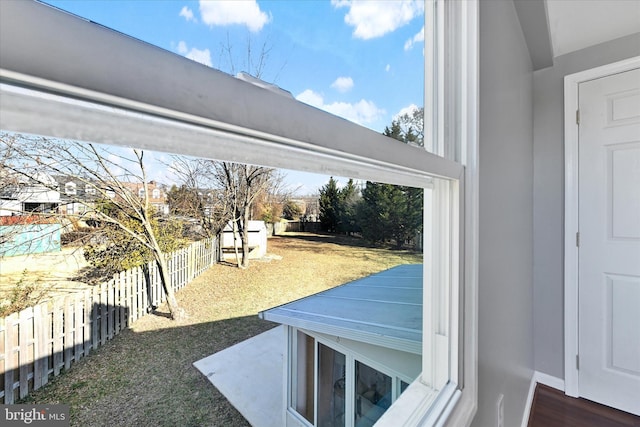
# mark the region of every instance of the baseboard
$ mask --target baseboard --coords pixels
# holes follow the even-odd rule
[[[538,371],[534,371],[533,380],[534,378],[536,383],[542,384],[550,387],[564,392],[565,388],[565,384],[563,379],[558,378]]]
[[[536,386],[539,383],[559,390],[564,392],[564,380],[538,371],[534,371],[531,380],[521,426],[523,427],[527,427],[529,419]]]

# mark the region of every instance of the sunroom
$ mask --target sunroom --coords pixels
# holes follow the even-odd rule
[[[420,373],[422,348],[422,263],[397,266],[384,271],[302,299],[261,312],[261,318],[287,325],[286,346],[284,350],[284,417],[287,426],[372,426]]]

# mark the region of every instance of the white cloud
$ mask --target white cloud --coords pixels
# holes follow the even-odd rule
[[[182,55],[186,55],[188,52],[188,48],[185,42],[184,41],[180,41],[178,44],[177,49],[178,53],[179,53]]]
[[[365,40],[383,36],[388,33],[392,32],[408,23],[416,17],[424,14],[424,1],[420,0],[389,0],[385,1],[377,0],[332,0],[332,5],[337,8],[349,7],[349,10],[344,19],[346,23],[354,28],[353,36]]]
[[[188,7],[187,6],[183,6],[183,7],[178,15],[184,17],[188,22],[191,21],[197,22],[197,20],[195,19],[193,11]]]
[[[186,57],[202,64],[212,67],[211,55],[209,49],[200,50],[196,48],[191,48],[189,52]]]
[[[213,26],[217,25],[222,26],[237,24],[242,25],[246,25],[250,31],[255,32],[260,31],[264,25],[270,22],[270,16],[263,12],[255,0],[216,1],[200,0],[199,6],[202,21],[208,25]]]
[[[295,99],[313,106],[356,123],[361,124],[373,123],[380,118],[386,113],[383,109],[378,108],[373,102],[362,99],[356,103],[336,102],[329,104],[325,104],[323,96],[308,89],[298,95]]]
[[[389,72],[391,68],[390,64],[387,64],[385,67],[385,71],[388,72]]]
[[[424,42],[424,25],[419,32],[412,38],[406,41],[404,46],[404,50],[406,51],[412,49],[414,44],[417,43]]]
[[[349,91],[354,85],[353,79],[350,77],[338,77],[331,85],[331,87],[343,93]]]
[[[400,117],[406,114],[410,116],[412,115],[414,111],[418,110],[419,108],[418,106],[414,104],[410,104],[410,105],[401,109],[393,118],[393,120],[397,120]]]
[[[177,46],[177,51],[182,55],[190,59],[205,65],[212,67],[211,55],[209,49],[199,49],[192,47],[190,50],[187,45],[184,41],[180,41]]]
[[[309,89],[307,89],[300,94],[295,97],[299,101],[306,103],[315,107],[322,108],[323,104],[323,97],[319,94],[316,93]]]

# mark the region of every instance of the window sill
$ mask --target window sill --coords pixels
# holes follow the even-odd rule
[[[375,427],[391,427],[399,425],[408,427],[419,426],[465,426],[470,424],[475,413],[475,401],[469,392],[464,393],[456,388],[456,384],[450,383],[440,392],[436,391],[416,379],[377,422]]]

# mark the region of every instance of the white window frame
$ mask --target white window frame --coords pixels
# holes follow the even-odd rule
[[[0,21],[0,129],[160,151],[285,168],[295,165],[304,171],[373,180],[430,189],[433,176],[449,181],[450,190],[437,189],[427,206],[441,206],[444,199],[448,205],[431,228],[435,234],[441,225],[449,226],[447,256],[443,263],[435,249],[425,265],[444,266],[430,270],[425,289],[424,355],[433,350],[438,319],[430,318],[433,293],[439,280],[454,283],[446,297],[453,302],[445,351],[449,382],[438,391],[428,385],[437,383],[437,357],[424,358],[422,379],[413,382],[377,425],[469,425],[477,407],[477,336],[478,186],[477,173],[478,1],[425,0],[427,29],[435,29],[436,37],[425,37],[425,99],[438,100],[425,119],[425,129],[434,129],[431,149],[437,156],[402,143],[392,143],[386,137],[276,93],[266,90],[37,2],[6,2]],[[87,58],[86,64],[73,58]]]

